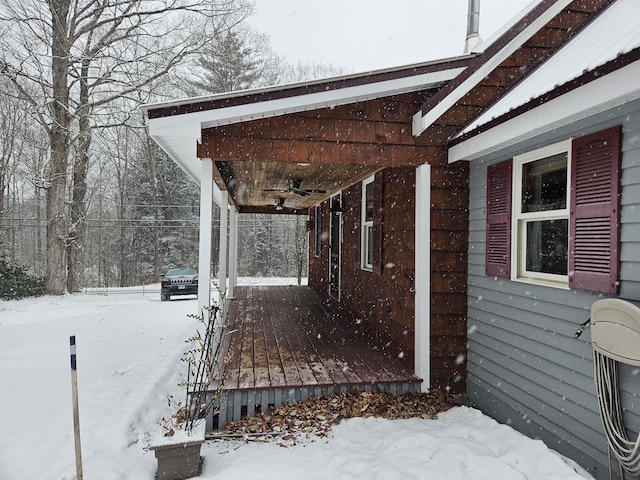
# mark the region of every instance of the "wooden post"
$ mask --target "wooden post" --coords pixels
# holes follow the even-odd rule
[[[70,343],[71,370],[72,392],[73,414],[76,468],[76,480],[83,480],[81,449],[78,400],[77,375],[76,352],[76,343],[75,336],[70,336]]]

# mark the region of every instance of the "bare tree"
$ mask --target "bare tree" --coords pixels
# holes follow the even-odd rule
[[[306,63],[299,62],[295,63],[286,63],[282,65],[279,75],[278,83],[293,83],[313,80],[341,75],[348,73],[343,69],[335,66],[330,63],[320,63],[316,62]]]
[[[51,294],[62,294],[66,288],[73,292],[81,286],[84,263],[83,250],[86,210],[86,186],[91,140],[91,128],[111,124],[109,105],[117,98],[129,98],[131,111],[135,110],[141,91],[151,96],[151,91],[158,81],[208,43],[211,36],[236,24],[250,12],[251,4],[243,0],[122,0],[115,2],[107,0],[34,0],[30,1],[0,0],[0,74],[11,81],[22,98],[28,102],[36,119],[47,131],[50,150],[49,168],[46,188],[47,246],[46,291]],[[65,206],[68,200],[71,206],[70,212]]]
[[[16,260],[16,253],[13,248],[15,237],[14,233],[17,223],[35,228],[32,237],[36,252],[39,247],[39,231],[37,227],[40,204],[38,197],[42,190],[42,182],[43,174],[41,161],[47,150],[43,150],[43,131],[30,117],[29,106],[25,101],[17,97],[13,85],[0,76],[0,255],[11,255],[12,260]],[[33,204],[36,216],[35,225],[30,225],[31,219],[19,217],[17,209],[18,205],[16,196],[20,193],[32,189],[35,197]],[[34,264],[38,262],[34,257]],[[7,251],[12,246],[11,252]]]

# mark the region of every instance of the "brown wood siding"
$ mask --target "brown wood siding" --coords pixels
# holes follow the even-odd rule
[[[320,255],[316,256],[310,248],[309,252],[308,273],[308,285],[324,298],[328,296],[328,267],[330,220],[329,201],[325,201],[320,206],[321,221],[320,248]],[[313,239],[314,231],[312,229],[310,233],[312,241]]]
[[[415,272],[415,169],[410,167],[397,167],[385,169],[382,264],[384,268],[380,274],[353,267],[358,264],[359,222],[361,203],[361,189],[358,184],[343,192],[343,230],[341,288],[341,307],[348,316],[354,319],[354,327],[367,333],[378,347],[401,359],[409,366],[414,365],[415,299],[412,291]],[[464,163],[453,165],[441,164],[432,166],[431,247],[431,386],[455,392],[464,392],[466,375],[466,311],[468,220],[468,166]],[[329,204],[322,204],[324,239],[321,259],[310,254],[309,269],[309,285],[329,302],[327,281],[329,214]]]
[[[198,145],[198,157],[227,161],[249,160],[271,162],[309,162],[323,164],[345,164],[379,166],[414,166],[428,162],[442,149],[425,144],[424,139],[412,135],[411,124],[413,115],[428,96],[429,92],[416,92],[346,105],[255,120],[212,128],[203,131],[202,143]]]
[[[469,179],[469,167],[465,161],[450,165],[443,163],[432,165],[431,184],[431,356],[431,386],[457,393],[464,392],[466,377],[467,337],[467,282]]]
[[[393,168],[385,170],[382,202],[384,222],[382,226],[382,268],[380,273],[359,269],[343,268],[341,306],[354,314],[358,326],[371,336],[376,344],[412,367],[414,362],[414,303],[411,291],[415,252],[414,231],[414,212],[415,168]],[[343,215],[344,238],[342,266],[354,265],[357,260],[355,244],[360,242],[355,220],[360,217],[361,189],[353,186],[342,194],[346,211]]]

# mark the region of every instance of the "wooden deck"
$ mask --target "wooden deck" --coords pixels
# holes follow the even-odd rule
[[[354,332],[354,328],[349,326],[348,320],[331,311],[316,293],[306,286],[256,286],[252,287],[235,287],[235,297],[229,305],[219,361],[222,381],[221,389],[219,428],[228,421],[263,411],[269,406],[277,406],[288,401],[304,401],[312,394],[317,395],[337,389],[386,390],[402,393],[409,391],[419,391],[421,380],[397,358],[392,358],[374,347],[367,338]]]

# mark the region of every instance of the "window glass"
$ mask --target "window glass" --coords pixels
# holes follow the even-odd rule
[[[568,265],[568,220],[564,219],[562,220],[555,220],[533,221],[527,222],[526,235],[526,242],[527,246],[526,257],[526,270],[532,272],[543,273],[555,275],[567,275]]]
[[[364,222],[372,222],[374,215],[374,208],[373,203],[374,205],[373,194],[373,182],[368,182],[370,183],[365,184],[364,188],[365,192],[365,211]]]
[[[366,225],[366,262],[367,266],[371,266],[373,263],[373,225]]]
[[[567,192],[567,152],[559,154],[539,160],[525,163],[522,170],[522,212],[536,212],[566,208]]]

